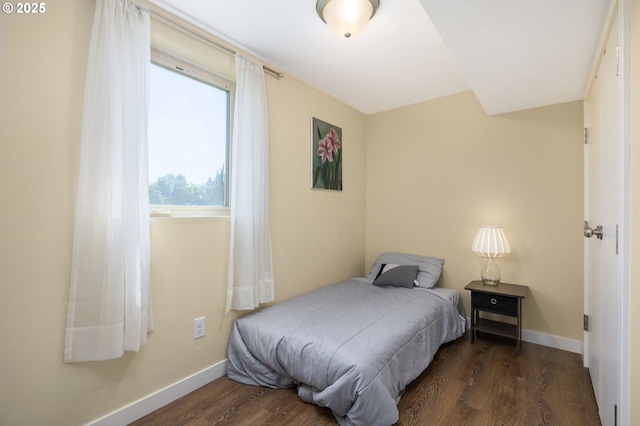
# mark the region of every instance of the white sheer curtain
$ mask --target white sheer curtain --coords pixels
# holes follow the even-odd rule
[[[231,164],[230,194],[231,224],[227,301],[227,313],[230,309],[241,310],[252,310],[260,304],[274,300],[274,286],[271,245],[269,225],[268,134],[264,72],[261,64],[237,54],[236,59],[236,70],[237,82]]]
[[[149,14],[127,0],[97,0],[86,74],[79,178],[76,205],[75,228],[64,356],[64,362],[105,360],[120,357],[126,351],[137,351],[146,341],[147,332],[152,330],[151,310],[149,300],[149,230],[147,142],[148,78],[150,57]]]

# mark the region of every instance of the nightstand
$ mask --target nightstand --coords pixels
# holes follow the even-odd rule
[[[471,292],[471,308],[472,312],[471,321],[471,343],[474,343],[477,331],[513,338],[516,339],[516,346],[519,350],[521,346],[522,332],[522,301],[526,296],[528,292],[528,286],[504,283],[500,282],[497,286],[485,285],[480,280],[471,282],[464,288]],[[503,322],[481,318],[479,313],[482,311],[516,318],[516,324],[511,324]]]

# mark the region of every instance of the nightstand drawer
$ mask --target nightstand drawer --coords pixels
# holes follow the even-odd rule
[[[472,309],[478,309],[484,311],[508,316],[517,317],[518,311],[518,298],[485,293],[472,292],[471,299]]]

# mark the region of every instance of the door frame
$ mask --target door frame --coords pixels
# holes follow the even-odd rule
[[[621,381],[620,386],[621,403],[623,407],[618,410],[619,425],[630,425],[630,331],[631,304],[630,299],[630,277],[631,265],[630,256],[631,246],[630,242],[631,210],[631,83],[630,32],[630,0],[620,0],[619,10],[620,34],[619,60],[621,77],[619,87],[621,94],[620,104],[621,118],[621,131],[620,152],[622,167],[620,171],[622,204],[620,212],[620,220],[622,231],[620,232],[621,248],[620,271],[622,279],[620,297],[621,349],[620,372]]]

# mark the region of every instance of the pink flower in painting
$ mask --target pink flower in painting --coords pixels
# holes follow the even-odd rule
[[[329,132],[325,138],[326,139],[328,140],[328,146],[331,150],[333,153],[337,153],[341,146],[340,140],[338,135],[334,128],[331,128]]]
[[[321,157],[323,165],[328,159],[329,162],[333,162],[333,158],[332,147],[329,142],[327,136],[325,138],[319,141],[317,155]]]

